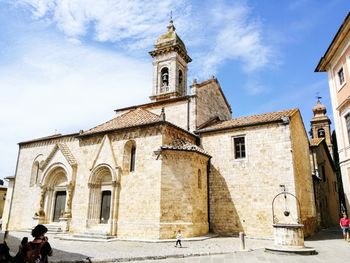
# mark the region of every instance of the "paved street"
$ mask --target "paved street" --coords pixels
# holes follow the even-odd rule
[[[336,228],[331,228],[320,232],[312,238],[305,242],[306,246],[313,247],[317,250],[318,254],[309,256],[289,255],[278,255],[264,252],[264,247],[271,245],[272,241],[266,240],[246,239],[247,248],[253,250],[249,252],[239,251],[239,239],[231,237],[217,238],[212,238],[200,241],[183,241],[183,248],[174,248],[174,242],[164,242],[158,243],[121,241],[103,242],[66,241],[57,239],[53,235],[49,235],[49,240],[54,250],[54,255],[49,262],[62,262],[85,261],[88,256],[92,262],[122,262],[128,261],[148,263],[166,263],[195,262],[201,263],[212,262],[237,262],[241,263],[246,262],[336,262],[348,262],[350,258],[350,244],[342,240],[340,229]],[[29,236],[29,232],[15,232],[10,234],[8,241],[12,253],[16,252],[22,236]]]

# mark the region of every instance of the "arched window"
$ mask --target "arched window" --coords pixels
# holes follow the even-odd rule
[[[130,172],[133,172],[135,169],[135,161],[136,151],[136,147],[133,145],[131,149],[130,158]]]
[[[167,67],[163,67],[165,68],[162,68],[161,73],[161,85],[160,92],[167,92],[169,89],[169,71]]]
[[[38,184],[40,179],[39,176],[39,162],[37,161],[36,160],[33,164],[31,174],[30,182],[30,186],[33,186],[37,184],[37,182]]]
[[[323,128],[319,128],[321,129],[318,129],[317,134],[318,132],[318,138],[324,138],[325,136],[325,130]]]
[[[183,92],[183,74],[181,70],[179,70],[178,77],[178,89],[181,96]]]
[[[127,173],[131,172],[135,171],[136,165],[136,144],[134,140],[130,140],[126,142],[124,147],[123,166],[123,173],[125,174],[129,174]]]
[[[202,171],[198,170],[198,189],[202,189],[202,177],[201,172]]]

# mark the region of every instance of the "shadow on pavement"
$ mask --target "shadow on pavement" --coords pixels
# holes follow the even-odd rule
[[[343,239],[343,236],[341,228],[338,226],[334,226],[326,229],[323,229],[318,232],[314,235],[305,239],[307,241],[327,240],[329,240],[339,239],[339,240]]]
[[[89,257],[86,255],[76,253],[72,253],[56,249],[53,246],[53,255],[54,256],[50,257],[50,262],[66,260],[73,261],[81,261],[86,259]],[[18,238],[8,235],[8,236],[6,240],[7,245],[9,246],[11,255],[14,256],[18,251],[18,250],[21,240]],[[0,236],[0,242],[4,241],[3,240],[3,233],[1,233]]]

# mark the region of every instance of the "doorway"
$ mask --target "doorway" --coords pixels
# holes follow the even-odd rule
[[[101,206],[100,221],[101,224],[107,224],[110,217],[111,196],[111,191],[103,191],[102,194]]]
[[[59,219],[63,214],[65,210],[66,195],[66,191],[60,191],[56,192],[54,209],[53,222],[59,222]]]

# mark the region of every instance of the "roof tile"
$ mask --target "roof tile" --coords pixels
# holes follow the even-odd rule
[[[140,108],[135,109],[131,110],[104,123],[88,130],[81,133],[81,135],[88,135],[96,133],[104,132],[112,130],[133,127],[148,124],[160,122],[161,120],[160,116]]]
[[[189,151],[198,152],[205,155],[209,156],[211,155],[198,146],[187,141],[182,139],[178,139],[171,142],[171,144],[161,146],[162,151],[163,150],[176,150]]]
[[[280,111],[261,114],[248,116],[244,117],[236,118],[218,123],[207,127],[203,129],[197,130],[197,132],[204,132],[217,130],[229,128],[233,128],[253,125],[257,125],[266,123],[273,122],[280,120],[284,117],[291,117],[294,113],[298,111],[298,109],[291,109],[287,110],[284,110]]]

